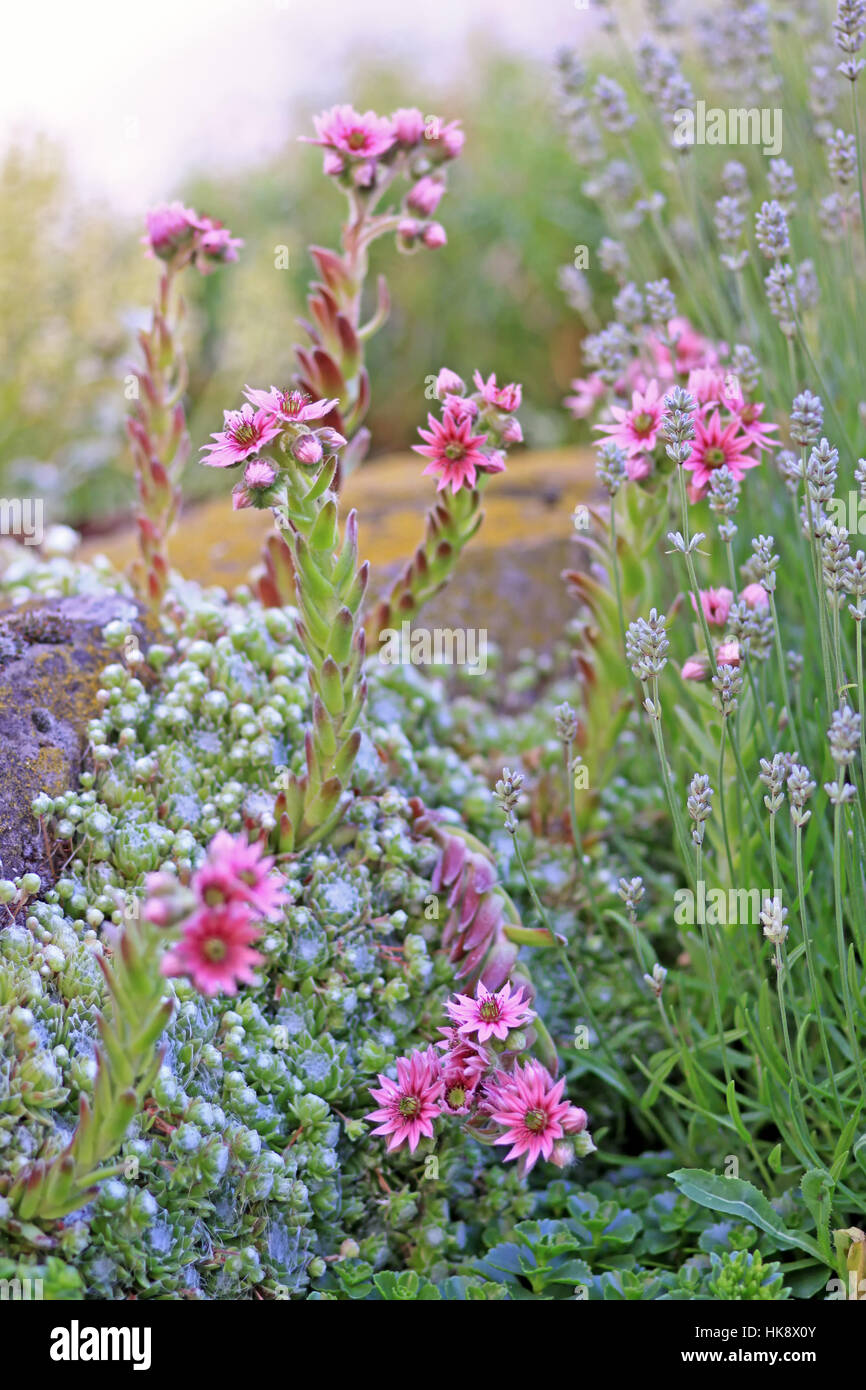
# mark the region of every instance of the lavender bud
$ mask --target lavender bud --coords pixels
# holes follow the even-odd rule
[[[643,682],[660,674],[666,664],[666,654],[670,646],[665,633],[666,618],[654,608],[650,612],[648,619],[640,618],[629,624],[626,636],[626,651],[634,675]]]
[[[794,201],[797,190],[795,177],[793,169],[783,158],[770,159],[768,179],[768,185],[773,198],[778,202],[786,215],[790,215],[794,209]]]
[[[791,805],[791,817],[795,827],[802,828],[807,824],[811,816],[811,811],[805,809],[806,803],[811,797],[816,789],[816,783],[811,779],[809,771],[805,766],[794,763],[788,776],[787,783],[788,793]]]
[[[826,139],[828,164],[831,176],[842,186],[846,187],[855,181],[857,172],[857,157],[855,136],[847,134],[840,129]]]
[[[845,61],[838,66],[837,70],[851,82],[855,82],[864,65],[862,60],[853,58],[863,46],[866,23],[866,4],[861,0],[838,0],[836,19],[833,24],[836,47],[847,56]]]
[[[493,794],[494,798],[506,815],[505,828],[512,835],[516,834],[517,828],[517,822],[514,813],[520,798],[520,794],[524,779],[522,774],[516,772],[512,773],[509,768],[503,767],[501,779],[496,783]]]
[[[749,395],[757,388],[760,378],[760,369],[757,357],[748,345],[736,344],[733,349],[731,356],[731,371],[739,380],[744,394]]]
[[[717,674],[713,678],[712,683],[715,689],[718,707],[724,716],[728,717],[736,711],[738,704],[738,698],[742,688],[742,675],[738,667],[727,665],[719,665]]]
[[[775,593],[776,579],[775,571],[778,565],[780,556],[772,554],[773,538],[762,535],[752,541],[752,549],[754,554],[753,567],[756,579],[768,594]]]
[[[663,278],[659,280],[646,283],[645,290],[647,310],[650,322],[654,326],[660,325],[666,333],[668,322],[677,315],[676,301],[667,278]]]
[[[823,407],[821,399],[807,390],[795,396],[790,419],[792,440],[802,446],[809,446],[818,439],[823,423]]]
[[[557,737],[566,745],[573,743],[577,735],[578,729],[578,717],[575,711],[568,703],[565,702],[556,708],[554,712]]]
[[[765,201],[756,216],[756,238],[761,252],[769,259],[777,259],[788,254],[790,247],[790,241],[785,213],[780,204],[776,200]]]
[[[687,801],[687,811],[690,817],[695,823],[691,831],[693,843],[697,846],[702,846],[704,837],[705,823],[711,813],[711,803],[714,792],[706,774],[695,774],[690,783]]]
[[[628,254],[624,246],[620,242],[608,237],[603,237],[599,245],[598,252],[599,263],[604,272],[621,281],[627,276],[629,268]]]
[[[607,440],[599,446],[597,453],[596,468],[597,478],[611,497],[615,496],[619,490],[627,475],[626,460],[625,452],[611,440]]]
[[[727,194],[733,197],[738,197],[748,193],[748,179],[747,172],[743,164],[735,160],[728,160],[724,166],[722,173],[722,183]]]
[[[783,907],[780,897],[776,896],[771,899],[765,899],[760,915],[764,936],[775,946],[781,946],[787,937],[789,929],[785,921],[787,915],[787,909]]]
[[[667,974],[667,970],[657,962],[653,967],[652,975],[644,974],[642,979],[657,999],[661,998],[663,989]]]
[[[636,876],[630,879],[620,878],[618,882],[618,894],[625,904],[630,916],[636,916],[637,907],[645,894],[644,882],[641,876]]]
[[[764,281],[768,306],[773,316],[779,320],[780,329],[787,338],[795,337],[797,304],[794,284],[794,272],[788,263],[779,262],[770,269]]]
[[[831,716],[831,726],[827,734],[833,760],[836,764],[845,766],[851,763],[857,755],[859,745],[861,718],[847,703],[843,703]]]
[[[624,91],[620,84],[603,74],[597,79],[593,92],[593,97],[600,110],[602,122],[609,133],[620,134],[628,130],[634,123],[635,118],[629,110],[627,99]]]
[[[838,450],[831,446],[826,438],[822,438],[819,444],[812,448],[806,468],[806,475],[810,496],[824,508],[834,498],[838,474]]]
[[[642,323],[645,313],[643,298],[637,288],[632,282],[627,282],[613,300],[613,308],[616,320],[629,328],[633,328]]]

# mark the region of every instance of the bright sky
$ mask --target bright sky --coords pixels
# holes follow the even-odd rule
[[[594,17],[573,0],[24,0],[8,6],[4,19],[4,60],[0,94],[0,143],[35,129],[63,139],[83,187],[131,212],[169,193],[186,169],[204,165],[223,170],[275,152],[290,133],[289,114],[305,104],[313,110],[337,100],[352,100],[343,80],[347,55],[366,47],[378,56],[389,55],[428,89],[432,78],[471,71],[472,45],[506,46],[548,61],[562,44],[578,42],[595,28]]]

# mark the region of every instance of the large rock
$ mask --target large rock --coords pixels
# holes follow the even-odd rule
[[[55,796],[74,784],[81,770],[87,723],[97,712],[96,697],[101,669],[118,655],[105,645],[101,631],[111,620],[129,621],[143,651],[146,647],[146,632],[137,603],[115,592],[37,601],[0,613],[0,877],[13,878],[30,871],[39,872],[45,889],[53,880],[53,870],[41,830],[31,811],[31,802],[40,791]]]

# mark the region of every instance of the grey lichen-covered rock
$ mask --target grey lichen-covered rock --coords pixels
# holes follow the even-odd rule
[[[0,613],[0,877],[13,878],[27,872],[38,872],[47,888],[54,877],[40,828],[31,811],[31,802],[42,791],[54,796],[76,783],[80,770],[87,721],[97,713],[95,700],[100,671],[112,657],[102,631],[111,622],[125,623],[144,652],[148,643],[140,607],[128,597],[110,591],[97,595],[79,595],[35,601]]]

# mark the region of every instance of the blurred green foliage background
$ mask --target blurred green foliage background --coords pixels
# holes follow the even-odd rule
[[[378,272],[387,274],[392,298],[392,318],[370,346],[372,455],[409,446],[426,413],[424,378],[445,363],[466,376],[474,367],[525,383],[524,430],[530,447],[563,443],[576,433],[560,403],[579,367],[580,324],[557,282],[560,266],[571,263],[576,243],[595,244],[601,234],[597,213],[585,199],[556,114],[553,73],[492,55],[467,84],[445,96],[405,89],[393,73],[366,68],[349,85],[344,99],[385,112],[409,104],[463,121],[468,143],[452,170],[440,214],[450,240],[443,250],[401,257],[388,239],[374,247],[371,287]],[[138,242],[143,227],[78,200],[60,150],[36,140],[7,157],[0,176],[0,350],[3,382],[0,433],[0,493],[46,497],[48,517],[98,529],[132,508],[132,474],[124,437],[123,375],[136,363],[135,330],[146,318],[156,272]],[[238,263],[207,277],[186,276],[189,315],[184,339],[191,371],[187,405],[195,460],[198,449],[222,423],[222,409],[239,405],[244,384],[284,384],[292,370],[296,325],[312,270],[306,244],[337,245],[344,199],[322,174],[320,152],[297,142],[296,135],[312,132],[311,113],[298,113],[280,156],[268,165],[190,181],[165,191],[222,220],[246,242]],[[185,495],[200,496],[221,481],[192,461]],[[289,247],[289,270],[275,268],[276,247]]]

